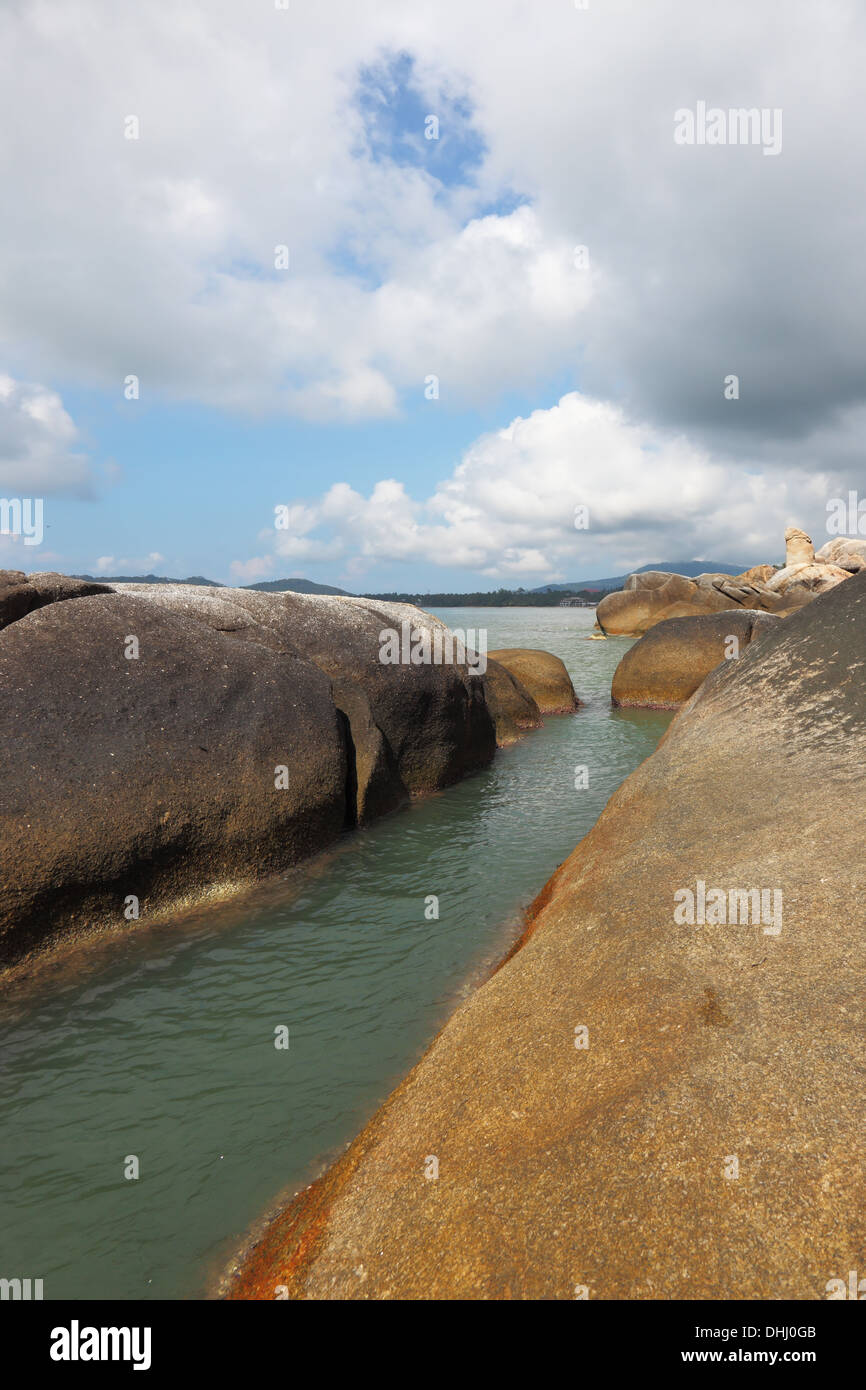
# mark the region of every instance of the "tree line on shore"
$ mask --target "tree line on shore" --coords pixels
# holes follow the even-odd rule
[[[535,592],[522,589],[512,590],[501,588],[495,591],[456,593],[417,593],[393,592],[363,595],[362,597],[373,600],[414,604],[424,608],[469,606],[476,607],[544,607],[559,606],[563,599],[578,598],[593,603],[597,603],[605,591],[593,589],[567,590],[557,590],[553,592]]]

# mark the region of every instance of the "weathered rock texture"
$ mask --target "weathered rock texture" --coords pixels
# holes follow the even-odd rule
[[[808,590],[811,594],[824,592],[849,577],[849,572],[841,567],[831,563],[816,561],[788,565],[776,572],[768,582],[767,587],[770,591],[784,595],[793,592],[798,588]]]
[[[624,589],[606,595],[599,603],[596,613],[597,622],[602,631],[610,635],[640,636],[657,623],[669,619],[742,609],[760,610],[783,614],[810,601],[814,594],[805,590],[780,593],[773,591],[766,580],[754,576],[754,570],[735,577],[719,574],[705,574],[692,579],[673,573],[650,571],[629,576]]]
[[[673,708],[687,702],[709,673],[723,661],[739,659],[748,644],[783,621],[778,616],[751,610],[736,610],[698,616],[669,619],[656,624],[625,653],[613,677],[611,695],[614,706]]]
[[[488,657],[498,662],[505,667],[534,699],[541,714],[571,712],[578,706],[572,682],[561,659],[546,651],[522,648],[517,649],[501,649],[488,653]]]
[[[841,538],[826,545],[816,556],[811,538],[801,528],[791,527],[785,533],[786,553],[785,566],[758,565],[734,577],[723,574],[702,574],[693,579],[674,573],[651,571],[629,575],[622,591],[607,594],[599,603],[595,615],[598,627],[607,635],[641,636],[657,623],[671,619],[742,608],[760,610],[786,616],[866,566],[866,542]]]
[[[491,760],[495,750],[495,729],[485,701],[483,680],[463,661],[414,664],[382,664],[380,633],[392,629],[402,636],[404,622],[412,631],[447,632],[441,621],[410,605],[379,603],[358,599],[289,593],[269,594],[231,589],[210,590],[188,585],[116,585],[117,591],[133,594],[163,608],[182,613],[244,642],[252,642],[313,661],[332,681],[335,704],[345,717],[357,782],[356,819],[362,823],[404,801],[409,794],[439,789]]]
[[[506,746],[519,740],[528,730],[539,727],[542,722],[538,705],[523,684],[503,665],[488,657],[485,678],[485,688],[487,704],[494,720],[498,746]]]
[[[134,597],[106,594],[51,604],[8,626],[0,635],[0,736],[4,749],[0,796],[0,960],[10,964],[34,948],[97,927],[124,926],[128,896],[140,899],[140,920],[297,862],[331,842],[346,822],[346,749],[327,677],[312,663],[210,630],[200,623]],[[138,639],[139,658],[126,659],[129,635]],[[288,787],[278,790],[276,768],[288,767]]]
[[[110,592],[108,586],[99,583],[79,580],[51,572],[37,573],[28,575],[21,571],[0,570],[0,630],[30,612],[47,605],[68,599]]]
[[[675,720],[657,751],[622,785],[590,833],[544,889],[522,949],[460,1008],[421,1061],[327,1176],[295,1201],[246,1257],[233,1295],[272,1298],[281,1284],[296,1298],[572,1298],[580,1285],[595,1299],[821,1299],[829,1280],[866,1267],[863,1134],[866,1117],[863,1034],[864,838],[866,831],[866,577],[859,576],[821,596],[712,674]],[[684,926],[674,922],[674,893],[700,880],[726,889],[760,887],[783,892],[782,934],[765,935],[761,926]],[[576,1029],[587,1028],[588,1049],[575,1048]]]
[[[0,583],[0,732],[6,748],[0,782],[0,966],[18,962],[38,950],[98,929],[157,919],[295,864],[329,845],[344,827],[369,822],[418,793],[439,789],[491,761],[496,745],[541,722],[537,704],[518,679],[493,663],[485,676],[445,641],[445,624],[412,606],[289,593],[271,594],[185,585],[90,584],[58,576],[5,572]],[[393,629],[408,656],[415,638],[426,634],[433,658],[383,663],[383,635]],[[533,651],[530,662],[549,685],[561,680],[559,659]],[[130,897],[138,898],[138,917],[126,917]],[[138,654],[127,656],[130,636],[138,641]]]
[[[736,577],[739,582],[754,583],[766,583],[777,571],[779,567],[771,564],[765,564],[752,567]]]
[[[786,529],[785,536],[786,548],[785,567],[801,564],[811,564],[815,556],[814,546],[810,536],[801,529],[796,527]]]
[[[857,573],[866,567],[866,538],[851,538],[839,537],[826,543],[816,554],[816,559],[835,565],[851,573]]]

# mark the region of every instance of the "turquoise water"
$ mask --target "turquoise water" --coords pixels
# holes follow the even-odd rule
[[[577,609],[437,609],[450,626],[486,628],[489,646],[543,646],[564,658],[585,707],[573,716],[552,717],[483,772],[351,836],[312,865],[238,903],[98,944],[6,992],[0,1019],[0,1277],[43,1278],[45,1298],[198,1298],[208,1290],[250,1226],[275,1201],[302,1186],[356,1134],[370,1114],[417,1059],[461,996],[495,964],[519,933],[522,911],[594,821],[619,782],[653,749],[670,718],[663,713],[611,710],[609,680],[629,640],[588,641],[594,613]],[[589,767],[589,789],[574,790],[576,765]],[[439,897],[439,920],[425,920],[425,898]],[[275,1029],[288,1028],[288,1049],[275,1048]],[[131,1156],[139,1161],[138,1179],[123,1176]]]

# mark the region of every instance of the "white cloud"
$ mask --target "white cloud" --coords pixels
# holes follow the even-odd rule
[[[77,428],[56,393],[38,384],[18,381],[0,372],[0,490],[6,495],[21,494],[33,497],[56,493],[88,494],[90,486],[90,470],[87,458],[77,450],[79,440]]]
[[[719,461],[686,437],[629,420],[620,408],[570,392],[555,406],[512,421],[507,428],[482,436],[467,450],[456,469],[425,501],[411,499],[402,481],[382,480],[365,496],[346,483],[334,484],[319,500],[292,508],[290,529],[276,533],[273,554],[281,560],[340,561],[358,576],[378,564],[427,562],[441,567],[477,570],[491,580],[543,582],[579,578],[606,564],[645,563],[648,555],[657,558],[733,560],[780,556],[785,527],[793,521],[812,524],[823,515],[826,498],[840,489],[839,477],[828,472],[759,472],[734,460]],[[576,508],[587,508],[588,528],[575,527]]]
[[[274,557],[270,555],[253,557],[246,561],[233,561],[230,567],[232,579],[239,585],[253,583],[264,578],[271,573],[274,567]]]
[[[100,575],[114,573],[136,574],[141,573],[155,573],[158,566],[164,564],[166,557],[158,551],[154,551],[142,557],[117,557],[110,555],[105,555],[98,558],[93,569],[94,575]]]
[[[579,383],[584,395],[479,440],[432,496],[416,501],[399,481],[381,481],[369,496],[335,487],[315,505],[315,525],[278,537],[272,554],[300,565],[344,560],[355,572],[384,558],[466,566],[497,579],[565,574],[604,552],[609,535],[638,560],[656,547],[750,551],[769,545],[782,515],[809,512],[827,476],[854,485],[862,474],[861,435],[851,429],[866,409],[866,313],[862,272],[861,168],[866,156],[866,125],[839,115],[858,109],[866,49],[866,14],[847,0],[787,0],[784,18],[747,0],[697,7],[692,0],[532,6],[521,0],[291,4],[290,10],[219,0],[120,6],[109,0],[28,1],[0,12],[0,178],[12,216],[0,220],[0,349],[15,350],[15,374],[116,389],[134,372],[146,404],[162,397],[336,422],[393,417],[432,373],[440,378],[438,410]],[[465,96],[484,155],[471,180],[440,181],[435,160],[420,168],[373,154],[355,97],[361,68],[401,51],[413,55],[425,109],[443,115],[442,151],[457,142],[455,102]],[[0,409],[0,483],[27,467],[43,486],[85,490],[88,474],[59,398],[44,392],[45,413]],[[696,103],[783,109],[785,145],[775,160],[750,147],[686,148],[673,143],[674,111]],[[575,488],[588,494],[593,529],[575,534],[566,513]],[[723,379],[739,374],[740,400],[725,401]],[[575,245],[588,246],[591,270],[574,267]],[[127,115],[140,118],[140,139],[123,139]],[[274,268],[275,246],[289,246],[289,270]],[[417,131],[415,153],[434,153]]]
[[[526,208],[502,217],[475,215],[488,198],[486,188],[449,190],[427,170],[372,157],[355,97],[360,68],[401,43],[406,25],[399,7],[386,2],[377,14],[352,6],[293,7],[290,16],[265,6],[257,13],[220,0],[178,7],[164,3],[121,9],[98,0],[71,0],[62,11],[38,3],[0,15],[0,115],[7,130],[21,130],[20,111],[27,110],[27,139],[7,140],[0,155],[0,177],[17,210],[0,231],[0,251],[10,270],[0,294],[6,344],[27,348],[46,370],[119,391],[127,374],[138,375],[144,400],[163,395],[237,408],[352,419],[392,415],[402,388],[422,390],[424,375],[438,373],[450,399],[473,398],[534,377],[557,364],[590,282],[569,263],[569,241]],[[456,81],[448,62],[427,81],[431,101]],[[35,104],[24,70],[39,71],[48,97]],[[290,269],[275,269],[275,247],[289,246]],[[123,138],[128,114],[140,120],[139,139]]]
[[[857,169],[864,158],[865,127],[837,115],[856,106],[866,44],[866,18],[844,0],[789,0],[784,25],[746,0],[707,9],[686,0],[660,0],[651,7],[613,0],[579,11],[565,1],[538,11],[518,0],[410,6],[403,1],[243,6],[232,0],[118,6],[106,0],[69,0],[61,7],[33,0],[0,15],[0,118],[9,136],[0,152],[0,179],[16,214],[0,228],[0,253],[8,271],[0,296],[5,336],[33,357],[42,380],[57,372],[116,390],[130,371],[141,378],[143,393],[328,419],[389,416],[429,372],[441,375],[443,400],[483,401],[512,386],[528,391],[544,373],[580,373],[584,390],[630,402],[644,418],[712,425],[718,430],[788,429],[862,397],[866,365]],[[412,53],[424,104],[443,115],[442,149],[454,140],[454,95],[473,102],[472,127],[485,144],[473,181],[444,186],[434,160],[415,168],[372,153],[354,95],[363,66],[399,52]],[[785,146],[774,161],[752,148],[683,148],[673,141],[673,112],[700,99],[784,109]],[[745,382],[739,409],[725,412],[720,382],[732,370]],[[533,202],[512,215],[482,215],[510,189]],[[575,271],[569,254],[576,243],[588,245],[593,271]],[[290,247],[290,269],[274,270],[274,247]],[[124,119],[139,117],[140,139],[124,140]],[[433,152],[419,130],[400,147]],[[40,72],[42,99],[32,101],[33,71]]]

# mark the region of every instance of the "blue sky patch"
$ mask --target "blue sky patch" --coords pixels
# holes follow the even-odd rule
[[[467,96],[452,96],[440,92],[435,98],[424,94],[418,81],[414,58],[408,52],[385,55],[380,62],[363,67],[359,75],[357,104],[363,118],[368,152],[375,161],[425,169],[446,188],[471,185],[486,153],[485,141],[473,124],[473,108]]]

